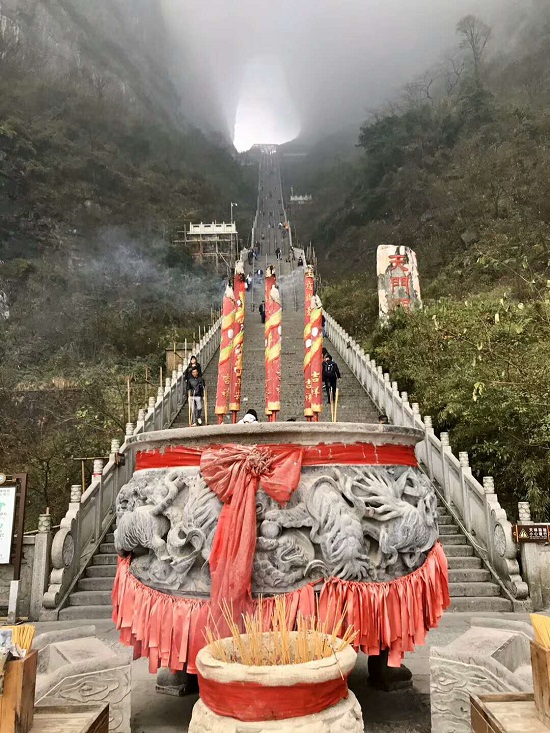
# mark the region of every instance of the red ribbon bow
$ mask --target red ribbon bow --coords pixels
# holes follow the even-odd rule
[[[282,506],[287,503],[300,481],[303,452],[301,447],[292,447],[275,453],[265,446],[242,446],[229,444],[203,451],[200,462],[200,470],[209,487],[224,504],[218,523],[210,557],[210,568],[212,577],[211,600],[212,609],[218,610],[223,599],[233,608],[233,614],[236,619],[251,601],[251,577],[257,537],[256,524],[256,494],[259,487]]]

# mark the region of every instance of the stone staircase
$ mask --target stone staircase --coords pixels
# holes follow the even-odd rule
[[[60,611],[59,620],[86,619],[109,619],[112,613],[111,600],[111,594],[116,573],[118,557],[115,550],[113,531],[105,535],[103,543],[99,546],[99,551],[93,556],[82,577],[69,597],[69,605]]]
[[[276,265],[283,305],[281,411],[277,419],[284,421],[292,418],[304,422],[303,352],[304,292],[301,268],[292,275],[295,265],[287,262],[288,242],[277,230],[259,228],[267,234],[263,255],[252,269],[264,268],[269,264]],[[450,610],[458,612],[512,611],[512,602],[500,595],[502,591],[444,506],[439,506],[440,538],[449,562],[451,605]],[[108,533],[69,598],[69,605],[60,612],[60,619],[101,619],[111,617],[111,592],[117,564],[113,533]],[[252,292],[247,295],[243,365],[242,414],[249,408],[255,408],[261,421],[265,420],[264,408],[265,404],[264,331],[257,307],[264,298],[264,283],[254,282]],[[342,377],[339,384],[339,399],[338,418],[339,422],[377,422],[377,410],[365,391],[332,344],[325,339],[326,347],[338,363]],[[218,359],[215,355],[204,374],[209,393],[208,406],[208,423],[214,425],[217,421],[214,413]],[[188,409],[186,404],[171,425],[175,428],[188,427]],[[330,409],[325,403],[321,421],[331,420]],[[277,263],[273,253],[278,245],[283,252],[283,259]]]
[[[513,611],[511,601],[501,596],[500,586],[492,579],[491,574],[484,566],[482,560],[475,555],[474,548],[470,545],[451,515],[447,513],[447,509],[440,505],[438,509],[440,539],[448,560],[449,570],[449,584],[451,600],[451,611],[481,612],[488,611]]]

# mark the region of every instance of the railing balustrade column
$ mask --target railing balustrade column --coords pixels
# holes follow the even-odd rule
[[[468,452],[461,451],[459,452],[460,472],[460,479],[463,509],[463,519],[464,525],[468,532],[472,533],[472,516],[469,492],[468,491],[468,487],[467,478],[472,476],[472,472],[469,463]]]
[[[449,471],[447,457],[452,451],[449,440],[449,433],[443,431],[440,435],[443,482],[443,489],[444,497],[449,505],[451,502],[451,497],[450,486]]]
[[[493,564],[494,556],[494,548],[491,515],[492,503],[491,499],[495,493],[494,478],[490,476],[483,477],[484,502],[485,514],[486,530],[485,537],[483,538],[487,546],[489,563]]]
[[[424,416],[425,436],[426,454],[426,458],[428,474],[431,480],[434,481],[433,461],[433,457],[432,453],[433,447],[430,438],[434,433],[433,425],[431,416]]]
[[[408,427],[407,423],[408,419],[407,408],[409,408],[408,393],[404,391],[401,394],[401,424]]]

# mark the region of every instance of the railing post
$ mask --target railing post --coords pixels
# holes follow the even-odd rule
[[[460,474],[460,480],[463,509],[463,521],[466,529],[471,535],[472,529],[472,518],[470,500],[468,490],[467,477],[473,476],[469,464],[468,452],[461,451],[459,452]]]
[[[395,380],[391,382],[392,396],[392,416],[391,418],[394,425],[400,425],[399,419],[399,415],[403,413],[399,406],[400,397],[398,388],[398,384]]]
[[[432,444],[430,438],[434,433],[433,425],[431,416],[424,416],[425,435],[426,455],[427,469],[430,480],[434,481],[433,463],[432,448]]]
[[[528,524],[532,523],[531,516],[530,507],[530,503],[527,501],[519,501],[518,504],[518,519],[519,523],[524,524]]]
[[[136,425],[135,431],[133,432],[137,433],[143,430],[144,429],[145,417],[145,409],[140,408],[138,411],[138,415]]]
[[[94,526],[95,540],[98,540],[101,534],[103,514],[103,499],[102,484],[103,460],[94,460],[93,467],[93,475],[92,482],[98,482],[98,488],[96,496],[95,509]]]
[[[170,397],[171,385],[171,378],[167,377],[165,381],[165,388],[163,397],[163,401],[165,405],[165,420],[166,426],[169,426],[171,421],[172,416],[171,411]]]
[[[29,615],[31,620],[39,620],[40,614],[42,607],[43,596],[47,588],[50,569],[50,559],[52,536],[51,530],[52,526],[50,514],[40,514],[38,522],[38,532],[35,537],[34,554],[32,569],[30,596],[30,602]],[[81,488],[78,484],[78,497],[80,501]]]
[[[495,494],[494,479],[490,476],[483,477],[484,502],[486,529],[486,536],[484,539],[486,542],[489,562],[492,565],[494,561],[494,548],[492,532],[491,512],[492,506],[491,498]]]
[[[449,475],[447,456],[453,453],[449,441],[449,433],[445,432],[440,433],[440,438],[442,453],[442,458],[443,490],[444,496],[448,504],[451,504],[451,499]]]
[[[118,453],[120,449],[120,441],[116,438],[111,440],[110,452],[109,457],[109,461],[114,461],[116,460],[116,456]]]
[[[164,391],[162,386],[159,386],[157,393],[157,403],[161,409],[156,411],[158,415],[160,412],[160,420],[158,426],[155,422],[155,429],[164,429]]]
[[[388,402],[388,384],[391,389],[390,378],[390,374],[386,372],[387,373],[383,373],[383,384],[382,382],[383,395],[381,407],[381,411],[385,414],[390,413],[390,417],[392,415],[392,411]],[[391,394],[389,399],[391,400]]]
[[[404,427],[406,424],[406,409],[409,407],[408,394],[405,390],[401,394],[402,409],[401,412],[401,423]]]

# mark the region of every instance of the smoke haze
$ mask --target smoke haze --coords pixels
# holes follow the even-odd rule
[[[305,139],[312,140],[363,120],[369,111],[392,97],[401,86],[434,63],[457,44],[455,29],[457,21],[467,13],[475,13],[498,29],[512,18],[517,22],[532,0],[368,0],[258,0],[163,0],[168,18],[178,40],[177,46],[192,65],[198,105],[207,99],[211,105],[210,120],[219,115],[227,132],[241,150],[256,142],[281,142],[294,138],[301,132]]]

